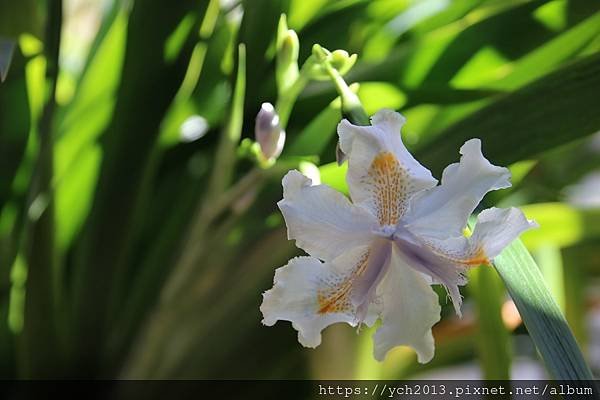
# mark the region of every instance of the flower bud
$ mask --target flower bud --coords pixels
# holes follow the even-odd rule
[[[330,78],[323,64],[326,62],[330,64],[332,68],[338,71],[342,75],[346,74],[353,66],[357,59],[357,54],[349,55],[345,50],[336,50],[332,52],[315,43],[312,49],[312,56],[307,60],[306,64],[309,69],[311,78],[317,80],[329,80]]]
[[[267,160],[277,158],[281,153],[283,149],[286,135],[284,130],[280,128],[279,117],[271,103],[263,103],[259,112],[256,117],[255,130],[255,138],[260,146],[262,154]]]
[[[357,59],[357,54],[350,55],[344,50],[336,50],[331,53],[330,59],[332,67],[338,70],[341,75],[345,75],[354,65]]]
[[[297,80],[299,73],[298,64],[299,42],[297,35],[293,30],[285,30],[280,36],[278,42],[276,64],[276,74],[277,86],[280,92],[287,89]]]
[[[314,44],[312,48],[312,54],[316,59],[318,62],[322,62],[326,60],[331,54],[329,51],[318,44]]]

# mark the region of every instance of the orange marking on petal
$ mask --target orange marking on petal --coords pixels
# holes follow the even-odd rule
[[[485,253],[484,249],[480,246],[466,254],[453,253],[436,246],[429,242],[424,242],[425,246],[434,253],[442,258],[454,263],[461,264],[473,267],[481,265],[486,265],[491,266],[491,262]]]
[[[370,184],[372,185],[376,210],[378,219],[381,225],[395,225],[405,210],[407,178],[406,172],[402,167],[400,163],[391,152],[380,152],[373,160],[369,169]]]
[[[483,264],[486,265],[491,266],[491,262],[490,261],[487,257],[483,249],[484,248],[479,247],[476,251],[474,255],[470,258],[462,262],[465,264],[469,266],[478,266]]]
[[[322,314],[351,311],[352,307],[352,304],[349,298],[354,280],[364,272],[368,263],[369,252],[366,252],[360,259],[352,273],[343,280],[337,286],[324,289],[317,292],[318,309],[317,313]]]

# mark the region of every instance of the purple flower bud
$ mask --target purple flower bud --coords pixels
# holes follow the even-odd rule
[[[265,158],[268,159],[277,158],[283,149],[285,141],[285,131],[279,126],[279,117],[271,103],[263,103],[259,112],[256,117],[255,130],[255,138],[258,143]]]

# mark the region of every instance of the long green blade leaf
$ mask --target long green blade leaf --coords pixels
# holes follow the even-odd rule
[[[496,258],[494,264],[505,284],[518,309],[531,337],[537,348],[545,364],[548,371],[556,380],[592,380],[593,377],[582,355],[571,330],[544,281],[542,275],[535,262],[520,240],[516,240]]]
[[[497,101],[453,125],[438,136],[439,137],[417,152],[417,158],[436,172],[455,160],[455,151],[467,140],[474,137],[480,137],[485,145],[485,154],[493,162],[504,165],[529,158],[543,151],[593,133],[600,129],[600,115],[597,111],[597,98],[600,91],[600,52],[559,70]]]

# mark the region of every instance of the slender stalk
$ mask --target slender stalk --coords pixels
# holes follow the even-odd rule
[[[203,242],[204,235],[210,223],[210,219],[214,216],[213,205],[217,203],[231,182],[236,159],[236,148],[241,136],[243,121],[243,109],[246,85],[246,56],[244,43],[238,46],[238,66],[235,89],[232,101],[229,120],[224,130],[220,140],[206,196],[199,205],[183,246],[182,254],[162,292],[162,300],[167,302],[176,296],[180,288],[188,278],[197,264],[200,252],[198,244]]]
[[[28,268],[26,292],[24,323],[20,346],[20,353],[18,359],[23,377],[32,378],[47,378],[60,374],[60,352],[56,328],[56,295],[59,290],[54,285],[58,280],[55,274],[54,217],[53,195],[51,186],[53,171],[53,148],[52,127],[56,103],[55,98],[59,64],[59,54],[62,20],[62,0],[49,0],[45,43],[47,98],[38,128],[39,144],[39,153],[33,175],[28,197],[24,247]]]
[[[276,105],[276,109],[278,113],[280,120],[280,125],[284,130],[287,125],[294,104],[297,98],[301,92],[308,82],[306,75],[301,73],[295,81],[286,91],[282,92],[278,98]]]
[[[475,306],[477,314],[477,330],[476,337],[478,356],[483,378],[487,380],[510,380],[511,357],[512,353],[510,333],[504,324],[502,317],[502,308],[505,292],[502,281],[492,268],[481,267],[472,269],[469,289],[475,300]]]
[[[341,75],[339,71],[332,67],[330,63],[324,60],[323,64],[327,72],[331,78],[342,101],[342,109],[344,113],[348,114],[349,118],[356,124],[363,125],[369,125],[369,118],[362,105],[358,97],[350,88]]]

